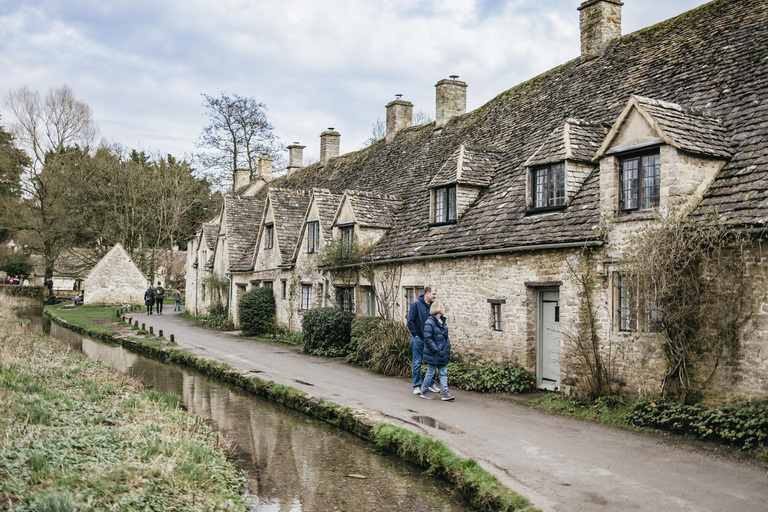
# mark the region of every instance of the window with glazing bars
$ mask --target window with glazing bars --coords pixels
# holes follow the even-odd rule
[[[348,313],[355,314],[354,288],[350,287],[346,287],[342,288],[337,288],[338,300],[341,310]]]
[[[660,159],[658,153],[622,158],[621,163],[621,210],[627,210],[648,209],[658,205],[660,185]]]
[[[445,223],[455,221],[457,216],[456,203],[456,186],[449,186],[435,189],[435,214],[434,223]]]
[[[311,308],[312,294],[312,284],[302,284],[301,309],[303,310],[307,310]]]
[[[274,225],[265,225],[265,249],[269,249],[273,248],[274,236]]]
[[[618,299],[618,306],[619,331],[637,331],[637,307],[638,309],[636,286],[620,274],[617,277]]]
[[[342,257],[348,258],[352,255],[352,251],[354,236],[354,226],[349,226],[340,228],[342,244],[343,244],[342,253]]]
[[[560,163],[534,169],[533,174],[533,200],[534,208],[542,208],[564,206],[565,202],[565,168],[563,163]]]
[[[308,253],[312,253],[316,252],[319,248],[319,221],[311,221],[307,223],[307,235],[308,239],[307,250]]]
[[[281,295],[282,299],[286,299],[287,297],[287,280],[281,280],[281,284],[282,288]]]

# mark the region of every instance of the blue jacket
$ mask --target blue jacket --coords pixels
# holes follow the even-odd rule
[[[416,301],[414,301],[410,307],[407,322],[407,326],[412,336],[424,339],[424,325],[427,319],[430,315],[430,304],[427,304],[424,299],[424,294],[421,294]]]
[[[446,365],[450,360],[450,350],[451,346],[448,334],[448,328],[444,317],[438,319],[435,315],[431,315],[427,320],[424,326],[424,345],[423,360],[429,364],[440,365]]]

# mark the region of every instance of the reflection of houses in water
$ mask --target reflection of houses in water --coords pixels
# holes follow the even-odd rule
[[[117,369],[123,373],[127,373],[134,369],[139,357],[126,350],[119,346],[111,346],[95,342],[86,338],[82,338],[82,352],[91,359],[110,366]],[[137,375],[140,373],[133,372]]]

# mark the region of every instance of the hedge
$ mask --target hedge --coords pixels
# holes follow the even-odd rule
[[[273,289],[265,287],[258,287],[251,290],[243,295],[240,299],[238,306],[239,318],[243,334],[247,336],[256,336],[275,333],[277,329],[276,316],[276,306]]]
[[[346,355],[350,349],[352,315],[335,308],[315,308],[305,312],[302,321],[302,349],[305,353],[328,356],[339,356]]]

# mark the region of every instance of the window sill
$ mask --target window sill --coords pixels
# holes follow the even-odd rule
[[[528,216],[546,213],[558,212],[566,209],[568,205],[559,206],[536,208],[530,208],[526,210],[525,215]]]
[[[645,210],[620,211],[615,220],[617,222],[626,222],[635,221],[652,220],[656,218],[657,209],[648,209]]]
[[[457,220],[450,220],[452,221],[440,222],[432,222],[428,224],[428,227],[436,227],[452,225],[456,224]]]

